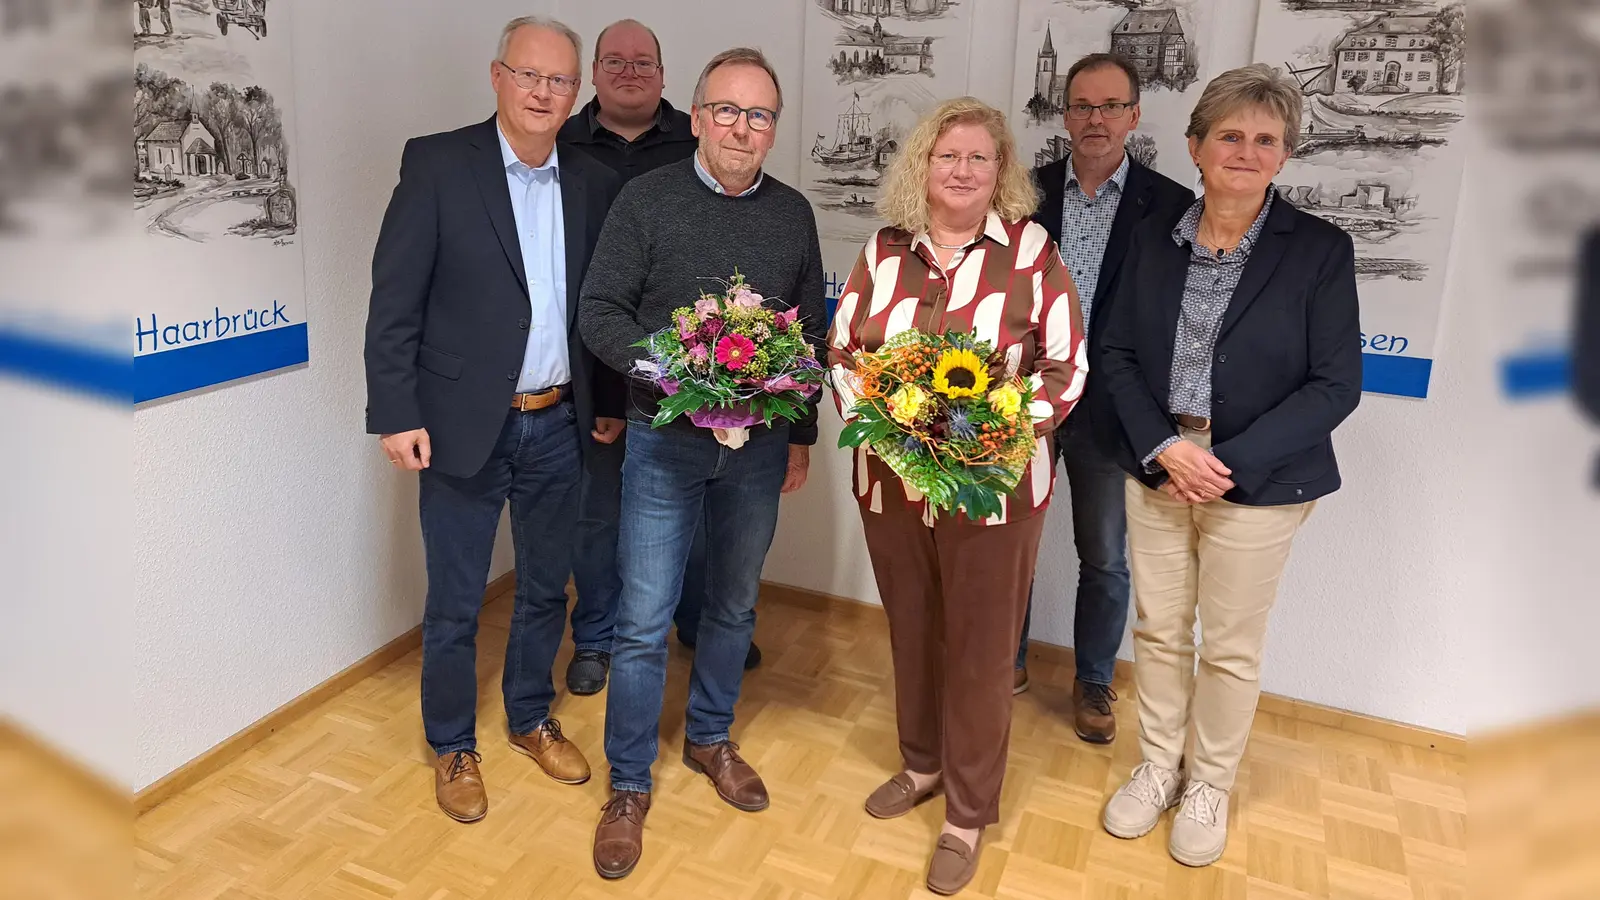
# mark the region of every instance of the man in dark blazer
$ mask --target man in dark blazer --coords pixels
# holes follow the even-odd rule
[[[1051,234],[1078,287],[1091,361],[1083,401],[1057,433],[1057,444],[1069,480],[1074,538],[1080,563],[1074,626],[1076,663],[1074,727],[1081,740],[1109,743],[1117,734],[1110,685],[1128,614],[1130,577],[1127,563],[1123,476],[1108,450],[1113,446],[1116,420],[1097,368],[1101,335],[1133,228],[1149,217],[1175,220],[1194,200],[1193,192],[1131,158],[1124,144],[1140,120],[1138,69],[1123,56],[1098,52],[1078,60],[1066,73],[1064,124],[1073,141],[1070,155],[1033,172],[1043,200],[1033,218]],[[1027,687],[1025,657],[1032,604],[1017,656],[1016,691]]]
[[[551,670],[565,627],[582,456],[621,433],[621,382],[602,378],[576,327],[579,290],[619,178],[580,152],[558,153],[555,140],[580,88],[580,38],[556,21],[526,16],[507,24],[490,70],[498,102],[495,117],[460,130],[413,139],[404,148],[399,177],[377,241],[366,339],[367,431],[378,435],[392,466],[419,473],[420,513],[428,581],[423,627],[421,698],[425,735],[435,754],[436,800],[456,821],[476,821],[488,812],[475,737],[477,626],[499,519],[509,498],[516,558],[516,593],[502,683],[511,745],[563,784],[587,781],[590,766],[549,715],[554,693]]]

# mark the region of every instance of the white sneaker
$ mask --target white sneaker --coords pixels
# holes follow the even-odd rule
[[[1184,791],[1179,812],[1175,818],[1169,844],[1169,853],[1174,859],[1183,864],[1196,867],[1210,865],[1222,856],[1227,842],[1227,823],[1229,811],[1229,794],[1203,782],[1193,781]]]
[[[1176,770],[1163,768],[1148,762],[1143,762],[1134,768],[1130,779],[1110,798],[1104,810],[1102,819],[1104,828],[1112,835],[1126,839],[1138,838],[1150,832],[1158,822],[1163,812],[1178,804],[1182,790],[1183,776]]]

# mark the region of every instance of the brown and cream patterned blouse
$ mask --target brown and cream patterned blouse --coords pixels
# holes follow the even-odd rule
[[[1002,512],[983,524],[1005,524],[1045,511],[1054,486],[1053,433],[1081,398],[1088,369],[1086,344],[1077,291],[1045,228],[1029,220],[1009,223],[990,212],[984,230],[953,256],[948,271],[940,268],[927,233],[912,234],[894,227],[881,228],[867,241],[843,289],[829,335],[829,359],[836,403],[848,422],[855,400],[849,371],[855,350],[875,351],[889,338],[912,327],[932,334],[954,329],[974,331],[1002,353],[1014,346],[1020,348],[1021,366],[1034,390],[1029,407],[1035,421],[1037,451],[1011,496],[1002,498]],[[881,512],[885,503],[908,502],[931,526],[932,510],[918,491],[904,484],[875,453],[864,447],[856,449],[852,488],[867,511]]]

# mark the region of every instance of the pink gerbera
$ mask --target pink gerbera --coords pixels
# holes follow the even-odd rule
[[[722,338],[716,348],[716,356],[717,362],[726,366],[729,370],[736,371],[743,368],[755,355],[756,349],[752,341],[743,335],[731,334]]]

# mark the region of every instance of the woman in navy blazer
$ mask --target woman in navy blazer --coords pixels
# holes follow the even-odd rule
[[[1120,463],[1130,476],[1126,487],[1131,572],[1138,604],[1134,646],[1142,762],[1106,806],[1102,822],[1113,835],[1134,839],[1152,830],[1165,810],[1179,805],[1168,846],[1172,857],[1188,865],[1207,865],[1221,856],[1225,846],[1229,796],[1255,711],[1266,623],[1293,538],[1317,500],[1341,486],[1330,434],[1358,406],[1361,381],[1361,347],[1353,245],[1349,234],[1279,198],[1274,183],[1298,140],[1302,100],[1298,86],[1260,64],[1225,72],[1206,86],[1186,132],[1205,194],[1179,217],[1149,218],[1135,231],[1098,363],[1119,421]],[[1195,673],[1194,625],[1198,617],[1204,639]]]

